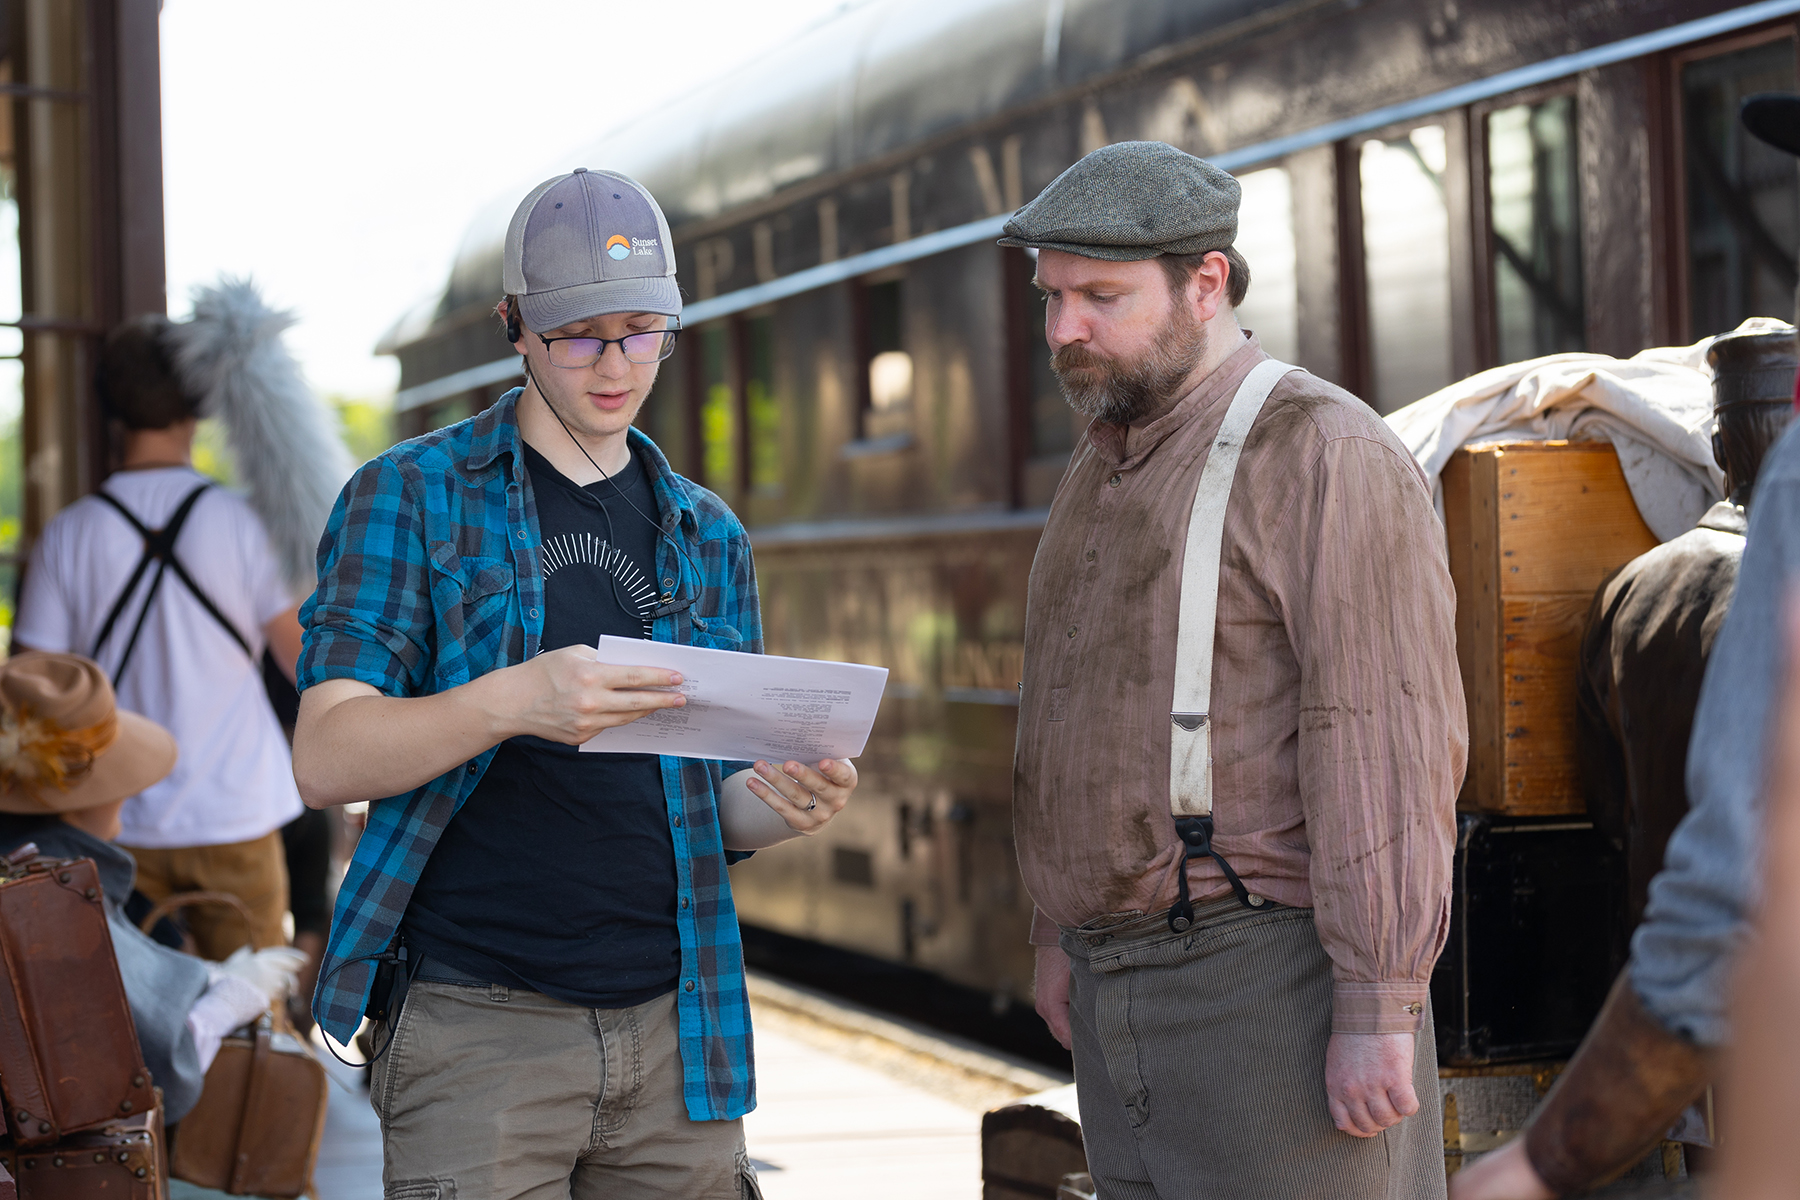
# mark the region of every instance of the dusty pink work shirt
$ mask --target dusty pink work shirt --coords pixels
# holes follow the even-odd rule
[[[1253,893],[1315,910],[1317,932],[1334,965],[1334,1032],[1408,1032],[1420,1027],[1430,971],[1447,935],[1456,797],[1465,769],[1468,730],[1454,641],[1454,600],[1441,529],[1422,470],[1385,423],[1353,395],[1299,371],[1278,382],[1245,444],[1226,514],[1212,688],[1215,844]],[[1076,927],[1107,914],[1165,910],[1174,900],[1179,851],[1169,806],[1170,717],[1185,535],[1198,476],[1238,384],[1265,355],[1253,337],[1168,412],[1140,428],[1093,424],[1057,490],[1031,572],[1015,777],[1015,822],[1021,873],[1038,908],[1031,940],[1053,944],[1057,926]],[[1216,864],[1199,858],[1188,875],[1195,903],[1231,894]]]

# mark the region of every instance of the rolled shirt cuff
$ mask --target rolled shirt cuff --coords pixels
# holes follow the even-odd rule
[[[1060,927],[1034,906],[1028,940],[1029,944],[1036,946],[1054,946],[1060,943]]]
[[[1429,984],[1425,982],[1370,983],[1335,981],[1333,987],[1332,1032],[1350,1034],[1389,1034],[1416,1033],[1423,1027],[1428,1003]]]

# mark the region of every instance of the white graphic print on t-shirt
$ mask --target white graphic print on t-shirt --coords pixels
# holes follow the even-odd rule
[[[552,576],[560,569],[578,564],[590,565],[612,576],[618,583],[627,602],[643,623],[644,637],[651,637],[653,620],[650,614],[656,603],[655,589],[651,581],[627,555],[604,539],[588,533],[554,535],[544,541],[542,549],[543,574],[547,593]]]

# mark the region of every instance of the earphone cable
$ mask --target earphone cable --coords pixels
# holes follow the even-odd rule
[[[640,509],[617,483],[593,458],[550,400],[547,393],[537,382],[527,355],[524,362],[526,374],[534,389],[576,447],[605,482],[611,485],[613,494],[619,497],[686,561],[693,567],[692,561],[676,540],[668,535],[657,521],[653,520]],[[577,488],[582,496],[600,510],[607,523],[608,542],[616,547],[616,535],[609,510],[602,500],[583,488]],[[620,598],[617,581],[612,572],[608,572],[609,581],[615,601],[622,610],[629,613],[633,610]],[[697,577],[698,568],[694,567]]]

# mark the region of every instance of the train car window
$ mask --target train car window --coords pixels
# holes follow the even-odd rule
[[[1757,92],[1795,90],[1795,51],[1792,39],[1781,40],[1684,64],[1680,79],[1685,175],[1689,333],[1694,339],[1727,331],[1753,315],[1793,319],[1797,249],[1800,245],[1800,188],[1793,159],[1749,136],[1736,119],[1742,99]]]
[[[904,345],[903,314],[903,280],[892,280],[865,286],[862,313],[866,322],[867,382],[862,434],[866,440],[900,435],[910,431],[913,384],[913,358]]]
[[[1029,435],[1029,456],[1036,458],[1069,454],[1074,446],[1078,427],[1077,418],[1067,401],[1051,367],[1051,354],[1045,337],[1046,321],[1046,299],[1034,284],[1028,283],[1017,290],[1024,310],[1020,319],[1030,392]]]
[[[745,418],[749,443],[749,483],[753,492],[760,495],[776,495],[782,491],[783,467],[780,408],[774,385],[774,319],[767,315],[745,320],[743,332],[745,352]]]
[[[1285,362],[1295,362],[1298,352],[1297,258],[1292,213],[1290,180],[1286,169],[1277,167],[1245,173],[1238,180],[1243,190],[1236,246],[1250,268],[1251,286],[1237,314],[1240,325],[1255,332],[1265,352]]]
[[[1564,94],[1496,110],[1487,116],[1486,133],[1493,297],[1500,362],[1514,362],[1562,352],[1586,349],[1579,222],[1574,95]]]
[[[1392,412],[1453,381],[1450,276],[1449,222],[1444,176],[1448,166],[1445,130],[1440,124],[1422,125],[1396,137],[1371,139],[1360,147],[1360,174],[1365,270],[1372,365],[1369,401],[1382,413]]]
[[[699,413],[701,483],[728,499],[735,495],[738,478],[738,417],[731,379],[731,331],[727,322],[717,321],[700,329],[698,363],[700,372]]]

